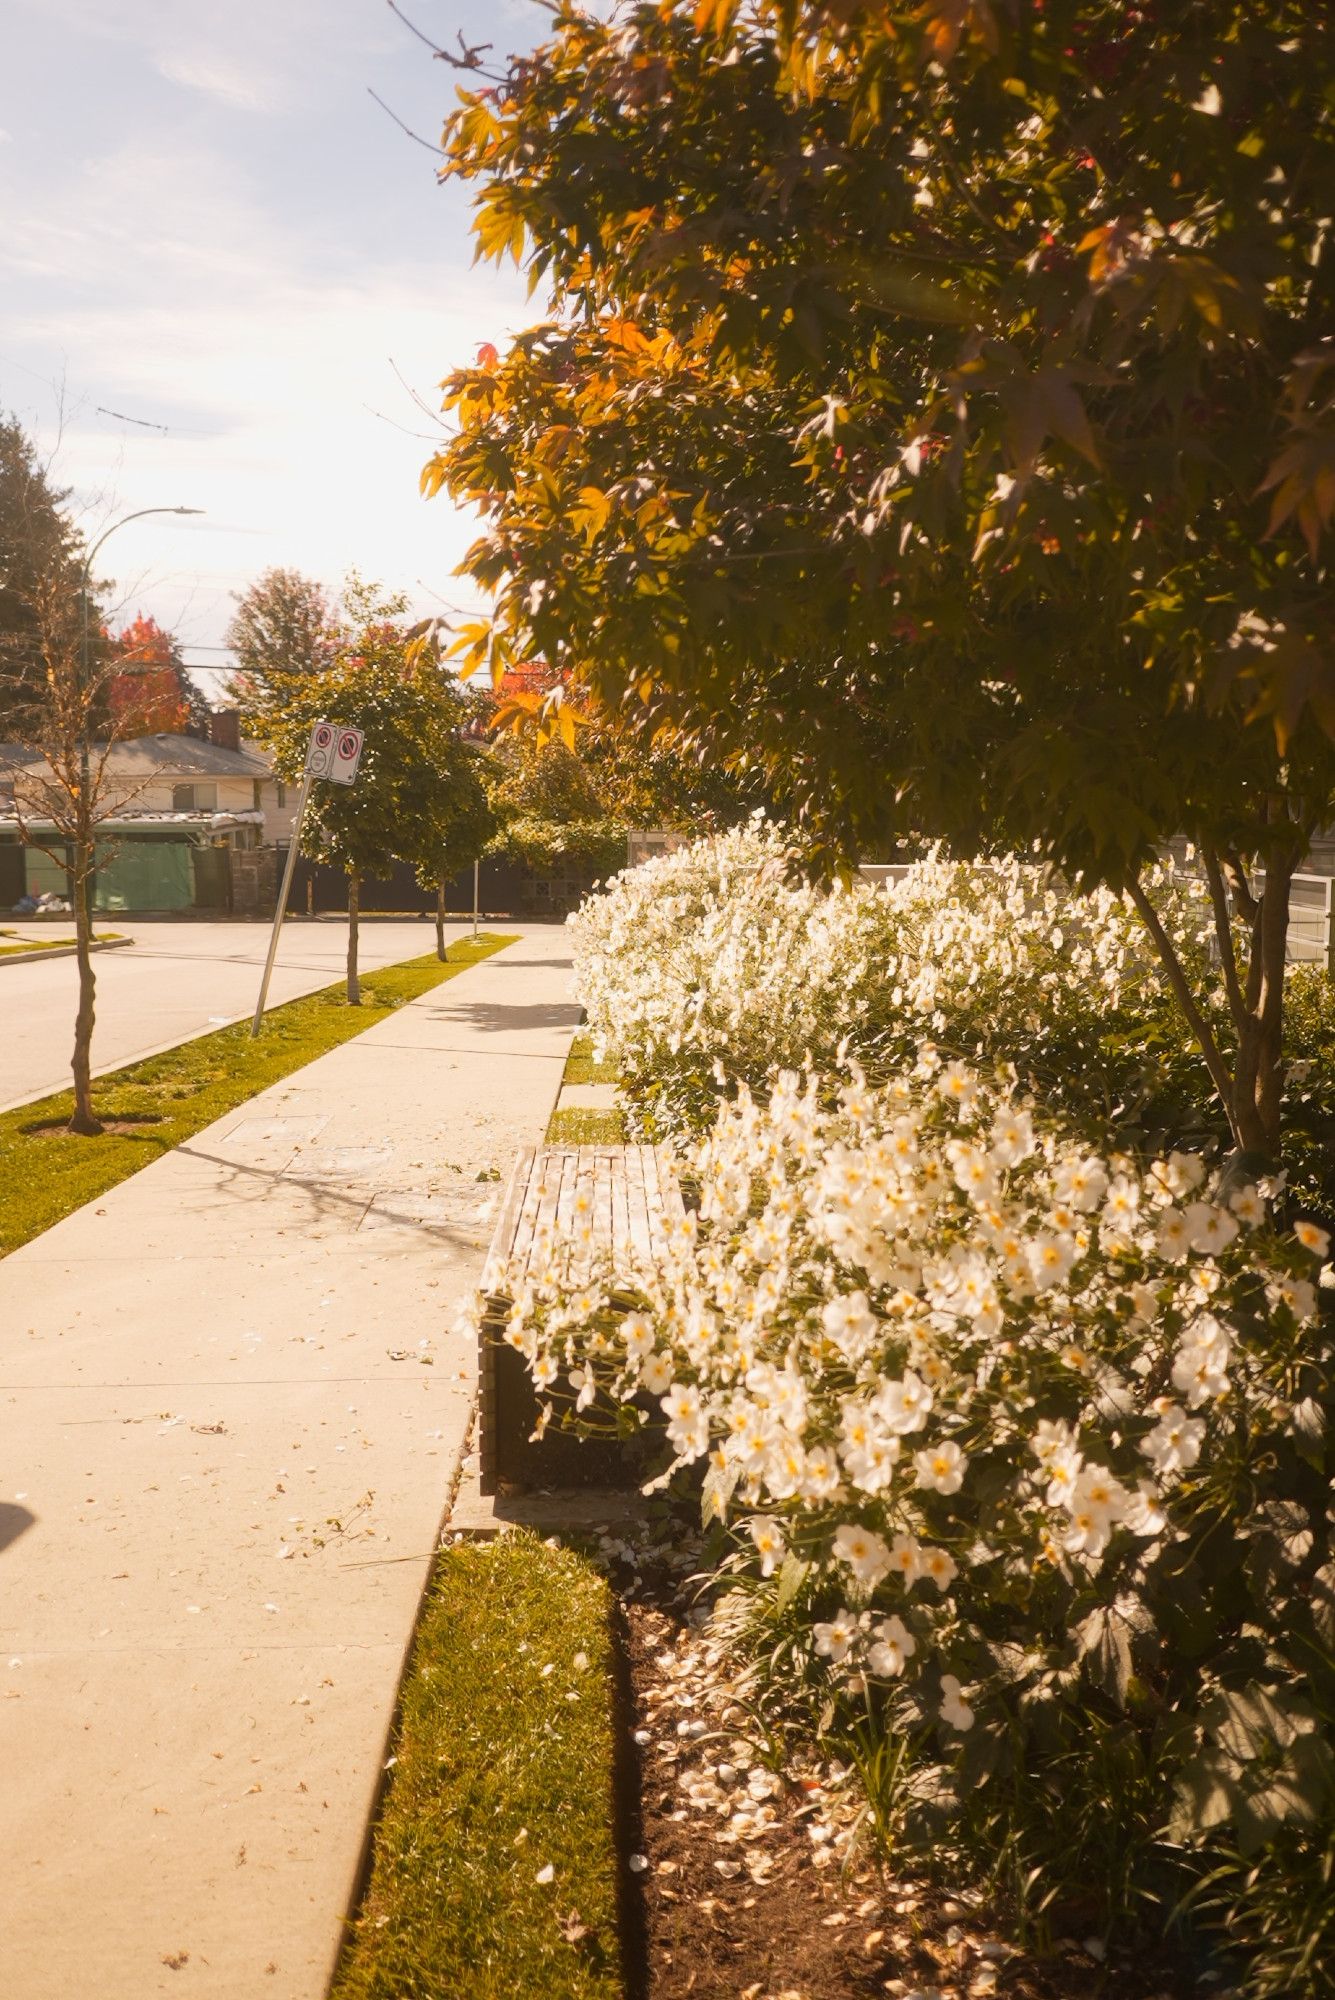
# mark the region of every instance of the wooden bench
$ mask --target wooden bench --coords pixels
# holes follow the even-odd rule
[[[619,1442],[579,1438],[553,1425],[539,1442],[530,1441],[540,1404],[522,1356],[504,1340],[511,1303],[540,1256],[545,1267],[552,1243],[561,1279],[575,1289],[589,1278],[599,1251],[613,1250],[622,1276],[650,1268],[664,1248],[666,1226],[685,1209],[667,1149],[632,1145],[529,1148],[519,1155],[506,1190],[481,1280],[485,1304],[479,1335],[480,1421],[480,1476],[482,1493],[632,1483],[638,1476],[635,1455]]]

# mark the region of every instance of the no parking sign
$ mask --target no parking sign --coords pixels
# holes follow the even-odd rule
[[[360,729],[340,726],[321,720],[314,725],[309,741],[305,770],[312,777],[346,785],[353,783],[356,777],[364,744],[364,734]]]

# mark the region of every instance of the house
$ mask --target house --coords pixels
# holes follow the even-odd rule
[[[92,748],[95,764],[104,759],[105,808],[99,815],[99,852],[93,892],[94,909],[103,912],[167,913],[192,910],[253,914],[272,906],[277,842],[290,836],[294,802],[260,749],[242,744],[236,711],[220,709],[209,718],[209,737],[170,733],[134,737]],[[36,789],[44,760],[20,746],[0,744],[0,909],[10,909],[26,895],[69,895],[65,865],[42,846],[44,828]],[[25,844],[18,825],[21,816],[34,838]]]

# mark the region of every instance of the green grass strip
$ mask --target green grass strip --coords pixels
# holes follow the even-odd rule
[[[555,1110],[550,1117],[545,1139],[548,1145],[581,1146],[617,1145],[627,1143],[625,1114],[619,1109],[604,1110],[568,1107]]]
[[[0,941],[0,956],[19,954],[32,954],[60,949],[71,950],[77,941],[72,937],[36,938],[10,942]],[[118,933],[95,934],[94,942],[100,944],[121,941]],[[13,932],[0,932],[0,940],[15,938]]]
[[[600,1061],[594,1058],[592,1037],[582,1031],[575,1036],[569,1052],[562,1080],[565,1085],[615,1084],[619,1082],[619,1072],[614,1064]]]
[[[361,1006],[349,1007],[341,983],[267,1011],[259,1040],[251,1040],[249,1022],[237,1023],[117,1071],[94,1083],[94,1105],[100,1119],[154,1120],[134,1129],[84,1139],[61,1129],[32,1130],[63,1126],[73,1109],[72,1092],[62,1092],[0,1115],[0,1256],[8,1254],[273,1083],[371,1027],[400,1007],[515,941],[514,937],[485,934],[450,943],[444,963],[433,954],[363,975]]]
[[[393,1778],[375,1834],[370,1881],[330,2000],[620,2000],[623,1992],[618,1938],[609,1598],[606,1583],[583,1556],[518,1532],[487,1543],[461,1543],[444,1552],[429,1590],[403,1697]]]

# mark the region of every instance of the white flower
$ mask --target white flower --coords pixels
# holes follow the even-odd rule
[[[1128,1225],[1134,1221],[1139,1208],[1140,1192],[1138,1184],[1128,1176],[1119,1176],[1109,1185],[1103,1213],[1108,1222],[1117,1227]]]
[[[1159,1399],[1155,1406],[1159,1416],[1158,1424],[1140,1443],[1139,1449],[1149,1459],[1160,1476],[1165,1477],[1176,1474],[1195,1465],[1198,1460],[1206,1428],[1201,1420],[1188,1417],[1179,1405],[1167,1399]]]
[[[1013,1166],[1033,1153],[1035,1143],[1031,1119],[1027,1112],[1014,1110],[1010,1107],[1004,1107],[996,1114],[991,1131],[991,1149],[994,1159],[1003,1166]]]
[[[900,1450],[899,1438],[886,1436],[871,1408],[857,1400],[844,1403],[841,1413],[841,1427],[843,1435],[840,1451],[846,1473],[851,1481],[863,1491],[879,1492],[889,1484]]]
[[[831,1621],[814,1623],[813,1630],[815,1652],[837,1664],[846,1658],[858,1638],[858,1624],[852,1613],[845,1608]]]
[[[956,1676],[946,1674],[941,1677],[941,1717],[953,1729],[962,1733],[968,1731],[972,1726],[975,1718],[973,1709],[963,1700],[961,1684]]]
[[[843,1524],[836,1532],[833,1545],[833,1555],[851,1569],[857,1582],[869,1593],[890,1571],[891,1557],[884,1540],[878,1535],[858,1524]]]
[[[1041,1466],[1047,1467],[1057,1454],[1071,1450],[1075,1442],[1075,1435],[1070,1426],[1064,1420],[1052,1421],[1044,1419],[1039,1422],[1036,1434],[1030,1441],[1029,1448],[1038,1459]]]
[[[922,1549],[915,1537],[901,1532],[893,1538],[888,1552],[890,1569],[899,1576],[906,1588],[911,1588],[922,1572]]]
[[[748,1528],[757,1551],[761,1559],[761,1572],[764,1577],[770,1577],[786,1552],[787,1544],[780,1526],[772,1518],[756,1517],[747,1522]]]
[[[1090,1465],[1082,1469],[1064,1503],[1070,1513],[1070,1523],[1062,1541],[1069,1552],[1100,1556],[1106,1547],[1113,1528],[1126,1514],[1129,1499],[1121,1484],[1101,1467]]]
[[[867,1655],[868,1664],[872,1672],[884,1678],[893,1678],[902,1673],[905,1663],[917,1650],[916,1641],[898,1617],[891,1616],[873,1625]]]
[[[915,1453],[916,1485],[947,1495],[958,1492],[963,1482],[966,1459],[959,1446],[952,1441],[946,1441],[935,1447]]]
[[[791,1499],[803,1490],[806,1477],[806,1453],[800,1442],[785,1431],[765,1456],[763,1469],[764,1483],[775,1500]]]
[[[1234,1192],[1229,1199],[1229,1206],[1232,1212],[1246,1227],[1257,1227],[1265,1218],[1265,1202],[1255,1186],[1248,1186]]]
[[[652,1320],[643,1312],[635,1312],[626,1316],[621,1323],[620,1334],[631,1360],[640,1361],[652,1350],[654,1342],[654,1332]]]
[[[691,1385],[674,1382],[661,1400],[661,1406],[668,1417],[667,1434],[682,1458],[690,1459],[701,1456],[708,1447],[708,1419],[702,1407],[699,1390]]]
[[[1173,1385],[1186,1399],[1189,1408],[1198,1408],[1202,1403],[1222,1397],[1229,1389],[1228,1365],[1231,1351],[1231,1333],[1213,1315],[1205,1314],[1200,1316],[1191,1326],[1174,1362],[1171,1375]]]
[[[1276,1275],[1267,1285],[1266,1290],[1268,1299],[1273,1306],[1283,1306],[1300,1321],[1306,1321],[1314,1316],[1316,1309],[1316,1290],[1309,1281]]]
[[[1137,1484],[1136,1492],[1129,1496],[1124,1521],[1131,1532],[1143,1538],[1149,1538],[1162,1533],[1167,1524],[1167,1515],[1152,1480],[1142,1479]]]
[[[920,1550],[920,1573],[923,1579],[930,1582],[943,1594],[958,1576],[958,1567],[949,1554],[938,1547],[926,1546]]]
[[[1174,1196],[1179,1197],[1193,1192],[1205,1180],[1205,1164],[1198,1155],[1173,1151],[1166,1163],[1161,1163],[1160,1173],[1165,1185]]]
[[[673,1371],[670,1356],[655,1353],[647,1356],[641,1366],[641,1379],[645,1388],[652,1394],[661,1395],[667,1390],[672,1380]]]
[[[1330,1235],[1328,1231],[1306,1220],[1301,1219],[1294,1224],[1293,1234],[1301,1246],[1306,1250],[1323,1259],[1327,1256],[1330,1246]]]
[[[1191,1248],[1213,1256],[1224,1249],[1236,1238],[1239,1228],[1237,1220],[1227,1212],[1210,1203],[1198,1202],[1189,1205],[1185,1211],[1184,1218]]]
[[[828,1301],[822,1311],[821,1318],[824,1331],[834,1344],[852,1361],[858,1361],[866,1351],[876,1331],[878,1323],[870,1311],[865,1292],[858,1291]]]
[[[1099,1205],[1108,1187],[1108,1176],[1102,1165],[1093,1157],[1063,1161],[1054,1179],[1054,1191],[1060,1201],[1083,1213],[1092,1213]]]
[[[1159,1255],[1168,1261],[1174,1263],[1182,1261],[1187,1255],[1191,1246],[1191,1232],[1185,1216],[1177,1207],[1170,1207],[1161,1212],[1156,1233],[1156,1246]]]
[[[827,1501],[835,1499],[842,1488],[838,1462],[833,1452],[827,1446],[816,1446],[808,1451],[801,1491],[804,1498],[815,1501]]]
[[[596,1396],[597,1379],[592,1369],[577,1366],[569,1371],[568,1381],[577,1392],[575,1406],[577,1412],[581,1412],[590,1407]]]
[[[1074,1493],[1083,1462],[1081,1453],[1071,1445],[1063,1445],[1052,1448],[1043,1464],[1050,1483],[1047,1490],[1047,1502],[1049,1506],[1067,1505]]]
[[[1041,1291],[1066,1280],[1075,1261],[1077,1246],[1073,1236],[1062,1234],[1044,1234],[1035,1238],[1028,1248],[1028,1262],[1033,1284]]]
[[[977,1081],[964,1064],[954,1060],[942,1069],[937,1079],[937,1091],[942,1098],[953,1105],[962,1113],[972,1109],[977,1089]]]
[[[933,1392],[914,1370],[908,1369],[901,1380],[887,1382],[873,1399],[872,1408],[891,1433],[898,1436],[911,1433],[922,1427],[933,1405]]]

